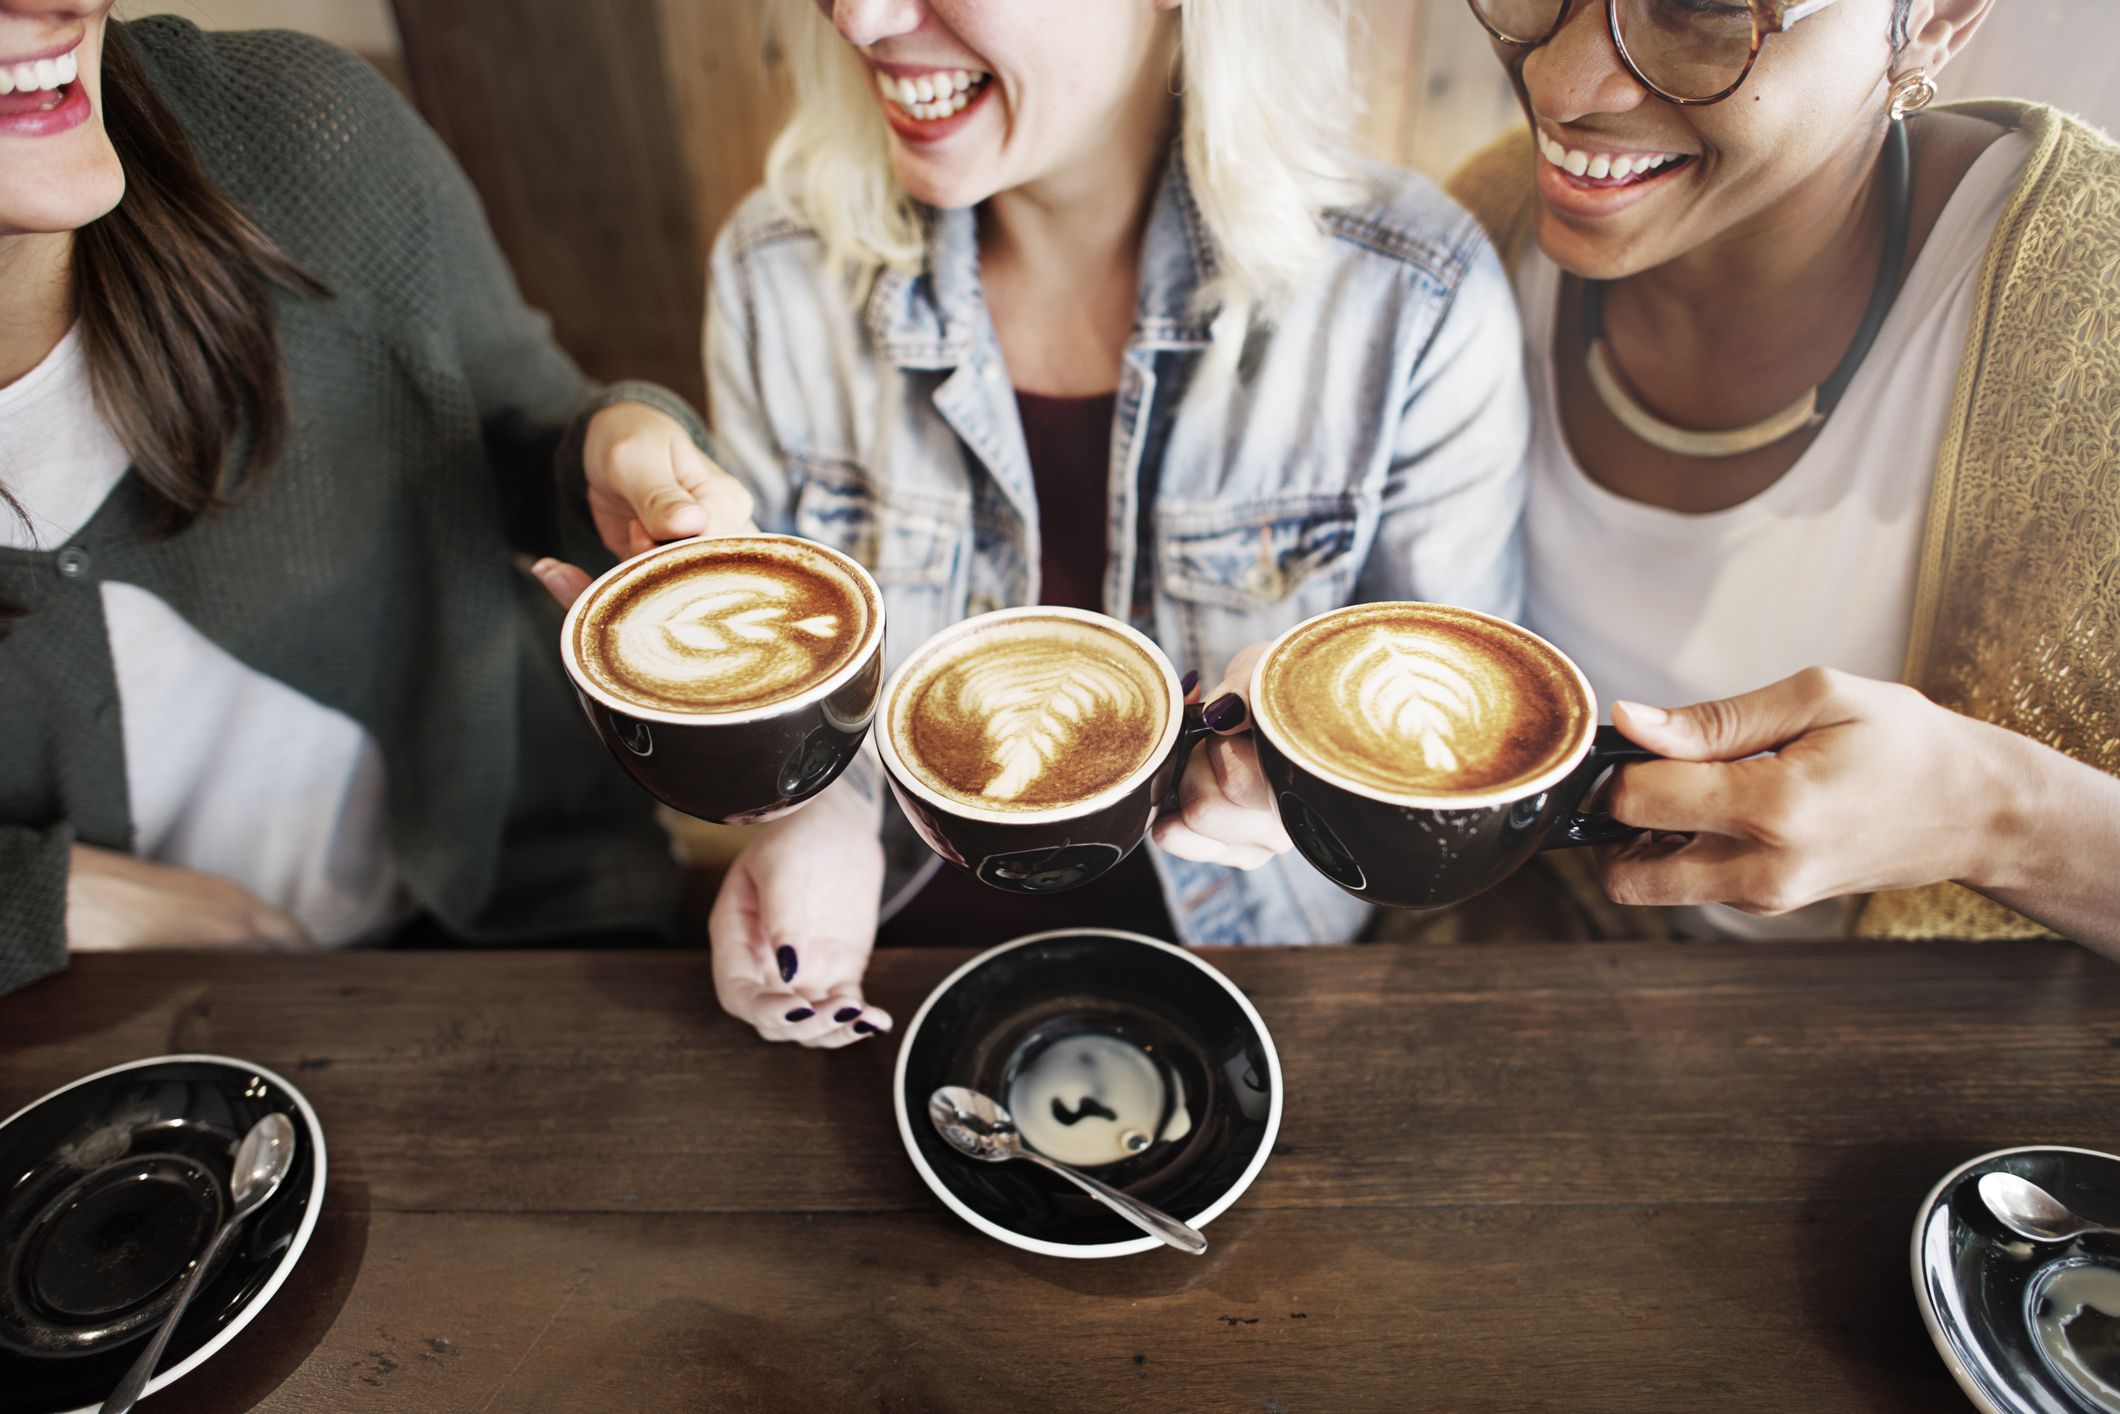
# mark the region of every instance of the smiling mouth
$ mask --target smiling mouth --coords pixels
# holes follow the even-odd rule
[[[883,98],[915,121],[939,122],[956,115],[978,97],[991,80],[990,74],[974,70],[957,69],[933,71],[919,75],[898,76],[878,70],[876,74],[877,87]]]
[[[74,51],[56,57],[0,65],[0,119],[32,119],[65,107],[79,81],[78,59]]]
[[[1605,188],[1636,185],[1666,176],[1691,164],[1695,160],[1691,154],[1656,152],[1611,153],[1568,147],[1542,130],[1537,133],[1537,143],[1542,160],[1581,185]]]

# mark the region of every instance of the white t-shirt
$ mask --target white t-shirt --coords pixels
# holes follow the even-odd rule
[[[1677,512],[1622,497],[1593,481],[1575,460],[1562,434],[1554,371],[1554,348],[1561,271],[1533,246],[1517,275],[1534,415],[1526,525],[1528,568],[1527,624],[1577,660],[1606,710],[1615,698],[1673,707],[1748,692],[1817,664],[1895,682],[1904,670],[1927,505],[1987,245],[2029,157],[2029,140],[2012,132],[1993,143],[1973,164],[1942,212],[1843,400],[1796,463],[1774,485],[1734,507],[1702,514]],[[1835,929],[1840,905],[1831,903],[1768,921],[1721,908],[1699,911],[1712,930],[1744,936],[1814,935]]]
[[[246,666],[201,634],[160,597],[133,585],[106,580],[100,587],[120,705],[135,855],[229,878],[296,919],[319,944],[338,945],[369,937],[399,920],[405,910],[390,849],[381,752],[373,738],[350,718]],[[0,504],[0,545],[55,551],[87,523],[129,469],[130,459],[95,406],[78,330],[69,333],[35,370],[0,390],[0,481],[24,507],[29,524]]]

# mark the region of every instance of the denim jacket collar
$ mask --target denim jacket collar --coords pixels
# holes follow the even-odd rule
[[[877,279],[866,307],[868,325],[878,348],[901,369],[950,369],[969,360],[988,323],[979,268],[977,217],[973,208],[929,212],[925,267],[919,271],[885,270]],[[1211,342],[1210,317],[1193,308],[1198,291],[1216,276],[1219,266],[1213,242],[1191,193],[1180,144],[1173,141],[1152,201],[1143,241],[1133,347],[1202,348]]]

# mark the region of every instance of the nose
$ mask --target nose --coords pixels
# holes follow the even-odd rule
[[[1600,0],[1575,0],[1557,34],[1524,57],[1521,74],[1536,114],[1567,124],[1592,114],[1626,112],[1638,107],[1651,96],[1623,65],[1609,29],[1607,6]]]
[[[849,44],[865,47],[907,34],[919,28],[925,16],[925,0],[830,0],[830,17],[838,31]]]

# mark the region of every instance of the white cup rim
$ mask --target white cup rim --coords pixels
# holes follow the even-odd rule
[[[830,697],[865,669],[883,641],[886,611],[883,594],[868,570],[852,557],[834,547],[799,536],[762,532],[755,534],[691,537],[662,544],[620,562],[595,579],[575,600],[564,617],[560,642],[563,667],[576,688],[609,710],[632,719],[670,726],[731,726],[780,718]],[[680,711],[646,706],[614,694],[589,679],[576,662],[574,645],[581,616],[607,585],[651,560],[709,541],[730,544],[766,542],[799,545],[803,551],[819,553],[850,573],[864,589],[872,610],[867,634],[851,658],[829,676],[794,695],[759,706],[733,711]]]
[[[878,699],[874,739],[892,785],[909,793],[934,810],[954,818],[978,823],[1029,827],[1069,821],[1093,814],[1124,798],[1163,768],[1184,724],[1184,695],[1178,673],[1160,647],[1134,627],[1110,616],[1073,607],[1033,605],[1007,608],[963,619],[939,631],[911,651],[887,680]],[[1117,632],[1143,650],[1161,671],[1168,693],[1169,708],[1163,730],[1145,761],[1125,778],[1084,801],[1049,810],[1003,811],[969,805],[945,796],[924,784],[908,769],[896,748],[891,729],[891,708],[910,671],[929,651],[994,622],[1033,617],[1066,619]]]
[[[1303,620],[1276,637],[1254,665],[1248,684],[1251,720],[1255,730],[1266,736],[1293,765],[1331,786],[1379,803],[1403,808],[1442,811],[1482,810],[1502,806],[1542,794],[1569,778],[1589,755],[1599,726],[1596,694],[1579,666],[1558,647],[1523,625],[1485,612],[1446,603],[1423,601],[1371,601],[1339,606]],[[1538,774],[1480,792],[1438,793],[1384,791],[1337,772],[1297,748],[1273,726],[1262,706],[1261,688],[1266,667],[1288,642],[1321,621],[1350,611],[1377,608],[1436,609],[1467,616],[1528,638],[1546,649],[1566,668],[1582,694],[1585,712],[1579,738],[1565,756]]]

